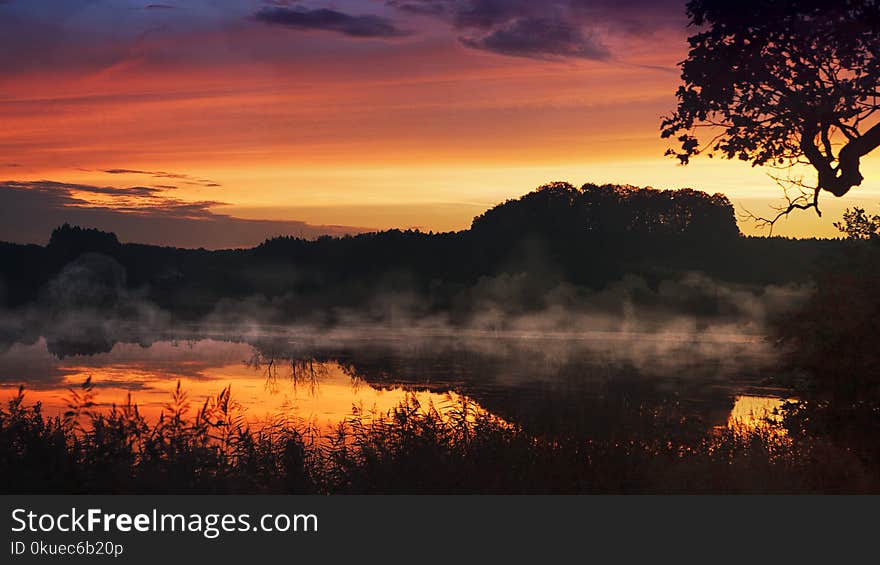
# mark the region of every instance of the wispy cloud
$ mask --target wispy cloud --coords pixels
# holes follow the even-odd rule
[[[494,52],[506,55],[539,58],[551,58],[562,57],[600,60],[610,57],[610,51],[598,38],[567,22],[558,20],[539,18],[520,18],[493,29],[489,33],[475,37],[465,37],[461,39],[462,43],[470,47]]]
[[[186,184],[195,185],[206,187],[221,187],[221,184],[210,179],[200,178],[185,174],[162,171],[152,171],[122,168],[111,168],[109,169],[99,169],[98,172],[114,175],[144,175],[159,179],[172,179],[179,180]],[[176,188],[172,186],[169,188]]]
[[[409,33],[399,28],[392,20],[376,15],[353,15],[331,9],[315,9],[311,10],[299,7],[291,8],[277,6],[260,9],[255,15],[256,20],[266,24],[282,26],[297,30],[318,30],[336,32],[352,37],[365,38],[391,38],[404,36]]]
[[[684,13],[684,2],[680,0],[543,0],[539,2],[531,0],[387,0],[386,5],[408,14],[443,20],[460,33],[459,40],[466,46],[503,55],[548,59],[569,59],[573,58],[603,60],[611,57],[612,53],[601,37],[603,33],[645,39],[674,20],[677,26]]]
[[[84,193],[97,195],[116,196],[129,198],[133,197],[150,199],[161,198],[164,191],[160,188],[139,186],[126,187],[98,186],[42,180],[43,181],[7,181],[0,183],[0,187],[11,189],[30,190],[47,193],[62,194],[70,196],[75,193]]]

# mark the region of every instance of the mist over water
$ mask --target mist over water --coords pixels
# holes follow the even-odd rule
[[[700,359],[720,355],[724,348],[760,342],[768,333],[768,323],[807,300],[813,290],[811,284],[758,286],[721,282],[696,272],[650,284],[640,276],[628,275],[598,291],[562,282],[543,292],[535,305],[535,280],[526,273],[481,277],[474,287],[462,291],[459,301],[467,305],[455,312],[428,312],[424,306],[425,297],[405,288],[377,293],[362,307],[337,306],[319,310],[305,309],[292,313],[284,306],[290,295],[267,297],[258,293],[241,300],[222,299],[200,319],[181,319],[149,300],[146,291],[126,288],[124,270],[109,257],[93,254],[82,256],[51,279],[39,301],[4,313],[0,321],[0,345],[38,337],[67,342],[148,342],[159,337],[216,336],[253,339],[281,336],[318,343],[383,338],[398,342],[439,337],[565,340],[582,348],[607,351],[606,345],[635,361],[651,352],[662,353],[688,347]]]
[[[289,416],[329,429],[357,408],[388,410],[412,393],[424,404],[442,406],[465,399],[501,417],[557,433],[562,429],[593,435],[657,411],[681,412],[702,422],[703,429],[725,424],[731,416],[744,411],[740,398],[755,398],[758,406],[786,393],[765,387],[778,351],[767,339],[769,321],[806,300],[812,289],[806,285],[752,287],[723,283],[697,273],[651,287],[644,279],[629,275],[597,292],[562,283],[546,295],[542,309],[519,309],[517,301],[528,291],[529,277],[505,275],[481,279],[469,296],[471,307],[467,317],[422,313],[415,293],[378,294],[367,309],[337,309],[324,319],[280,320],[271,300],[258,296],[235,302],[225,301],[199,320],[176,321],[173,315],[121,284],[104,287],[66,270],[49,284],[46,300],[3,316],[0,384],[8,397],[22,384],[51,411],[63,412],[68,389],[91,377],[103,407],[124,402],[129,392],[148,414],[158,415],[179,380],[197,403],[231,384],[233,395],[254,422]],[[95,308],[102,301],[112,307]]]

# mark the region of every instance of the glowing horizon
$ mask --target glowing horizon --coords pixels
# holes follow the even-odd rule
[[[673,110],[678,77],[676,66],[687,50],[683,1],[596,2],[586,15],[563,1],[550,2],[578,26],[565,44],[554,37],[517,37],[509,24],[534,15],[530,8],[512,2],[509,14],[486,13],[484,20],[466,20],[458,2],[438,2],[447,12],[419,12],[395,2],[349,1],[333,3],[336,19],[322,19],[325,2],[303,2],[300,8],[258,1],[191,2],[161,5],[132,2],[13,2],[0,3],[1,27],[11,56],[0,56],[0,114],[6,126],[0,134],[0,181],[39,181],[121,189],[113,192],[69,193],[83,202],[58,205],[72,213],[87,205],[122,211],[161,204],[163,214],[190,214],[187,219],[199,222],[212,214],[266,224],[266,236],[290,229],[285,222],[310,224],[310,236],[329,226],[342,230],[404,228],[440,231],[464,229],[484,209],[552,181],[611,183],[668,188],[687,187],[726,194],[740,211],[767,215],[782,193],[764,171],[742,163],[698,159],[686,168],[662,155],[668,145],[658,137],[660,116]],[[865,184],[841,201],[824,194],[824,218],[798,213],[775,228],[778,235],[834,237],[833,223],[847,206],[871,207],[880,200],[880,165],[870,157],[864,164]],[[124,192],[131,187],[147,187],[148,198]],[[747,221],[739,222],[744,233],[763,233]],[[206,248],[229,244],[207,235]]]

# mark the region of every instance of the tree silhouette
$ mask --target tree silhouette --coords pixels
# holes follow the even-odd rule
[[[848,209],[844,212],[842,222],[835,222],[834,225],[836,227],[850,239],[859,240],[877,240],[880,236],[880,215],[869,216],[866,212],[864,208],[858,207],[852,209]]]
[[[859,160],[880,145],[880,125],[872,116],[880,107],[880,2],[874,0],[753,0],[690,0],[686,6],[690,23],[701,30],[689,38],[690,50],[687,59],[681,63],[683,84],[677,89],[677,111],[662,120],[661,137],[677,139],[678,148],[666,151],[686,165],[691,157],[703,153],[751,162],[753,166],[771,166],[787,172],[773,177],[786,189],[787,204],[769,224],[796,209],[814,209],[819,213],[818,201],[821,190],[841,197],[863,181]],[[807,165],[816,171],[816,182],[806,182],[798,172],[798,165]],[[796,187],[795,197],[787,190]],[[697,133],[706,128],[708,136]]]

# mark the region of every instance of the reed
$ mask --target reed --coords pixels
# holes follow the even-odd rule
[[[60,417],[45,416],[39,403],[28,404],[23,388],[0,409],[0,476],[3,492],[54,493],[707,493],[879,492],[878,473],[845,449],[818,438],[785,435],[772,427],[735,427],[716,431],[690,443],[673,442],[662,433],[628,441],[540,436],[485,412],[466,400],[448,398],[449,407],[421,406],[413,394],[385,413],[354,407],[350,417],[329,434],[281,416],[257,428],[250,427],[228,387],[196,407],[179,384],[157,421],[146,420],[130,397],[125,404],[98,411],[94,386],[88,381],[70,393],[68,411]]]

